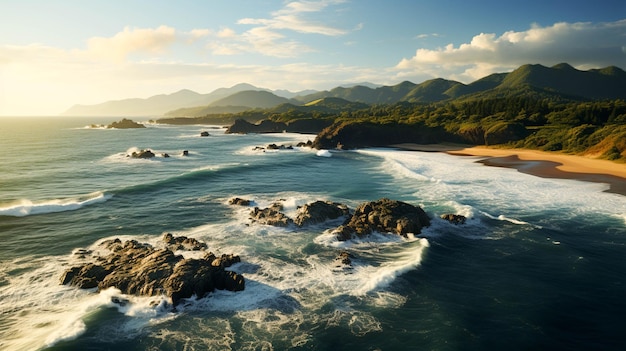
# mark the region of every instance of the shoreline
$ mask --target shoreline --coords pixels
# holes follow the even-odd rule
[[[409,151],[436,152],[444,152],[448,154],[458,156],[481,157],[475,161],[488,166],[512,168],[524,173],[545,178],[551,178],[570,179],[591,182],[608,184],[610,188],[604,191],[626,196],[626,165],[621,164],[607,160],[595,159],[581,156],[526,149],[500,149],[483,146],[472,146],[456,144],[428,144],[426,145],[406,143],[390,146]]]

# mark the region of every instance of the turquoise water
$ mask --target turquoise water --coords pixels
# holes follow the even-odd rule
[[[294,134],[225,135],[220,127],[148,125],[144,130],[110,130],[85,127],[93,123],[110,123],[115,118],[30,118],[0,118],[0,350],[362,350],[621,349],[625,343],[623,315],[626,310],[626,197],[603,192],[607,185],[534,177],[509,169],[488,167],[475,162],[477,158],[384,149],[373,149],[317,154],[315,150],[301,149],[260,152],[252,148],[269,144],[295,144],[315,136]],[[131,303],[121,307],[110,300],[121,293],[112,289],[98,293],[59,285],[60,273],[78,262],[74,250],[95,247],[99,241],[116,237],[157,243],[164,231],[205,240],[212,252],[240,254],[242,261],[231,268],[246,277],[245,292],[217,292],[203,299],[190,299],[174,313],[159,297],[126,297]],[[235,196],[252,199],[260,207],[282,200],[289,215],[300,205],[317,200],[333,200],[355,207],[362,202],[387,197],[422,206],[434,222],[418,236],[405,239],[379,233],[366,240],[339,243],[326,230],[340,223],[301,229],[268,227],[249,222],[247,208],[228,206],[228,199]],[[354,270],[336,270],[333,259],[341,249],[354,253]],[[172,157],[148,160],[129,159],[125,154],[145,147]],[[438,220],[440,213],[460,213],[470,218],[465,226],[457,226]],[[205,129],[211,137],[198,136]]]

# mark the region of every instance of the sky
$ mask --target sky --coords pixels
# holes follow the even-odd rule
[[[406,80],[418,83],[435,78],[444,78],[469,83],[492,73],[507,72],[529,62],[551,66],[564,61],[582,70],[614,65],[626,70],[626,1],[620,0],[529,0],[521,1],[491,0],[461,1],[445,0],[183,0],[177,1],[149,0],[0,0],[0,115],[58,115],[75,104],[95,104],[110,100],[147,97],[189,89],[203,93],[245,82],[263,88],[296,91],[308,89],[327,90],[340,85],[368,82],[390,86]]]

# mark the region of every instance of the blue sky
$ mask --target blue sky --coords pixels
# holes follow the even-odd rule
[[[509,71],[525,63],[553,64],[567,62],[582,70],[613,65],[626,69],[626,1],[478,1],[307,0],[293,1],[271,0],[106,1],[0,0],[0,115],[56,115],[76,103],[93,104],[110,100],[170,93],[187,88],[203,93],[244,82],[271,89],[329,89],[338,85],[365,81],[389,85],[408,80],[418,83],[431,78],[441,77],[468,83],[491,73]]]

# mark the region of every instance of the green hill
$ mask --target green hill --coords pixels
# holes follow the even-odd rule
[[[562,63],[551,67],[547,67],[540,65],[524,65],[509,73],[500,73],[492,74],[466,85],[462,83],[441,78],[429,80],[419,84],[406,81],[392,86],[385,86],[374,88],[359,86],[348,88],[341,87],[297,98],[304,103],[327,97],[336,97],[351,101],[372,104],[389,104],[403,101],[410,102],[422,102],[427,103],[441,101],[450,101],[456,99],[485,99],[512,96],[520,96],[528,94],[559,100],[571,100],[626,99],[626,72],[615,66],[585,71],[578,70],[566,63]]]

